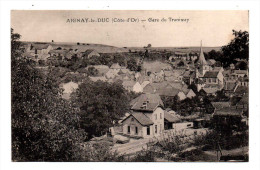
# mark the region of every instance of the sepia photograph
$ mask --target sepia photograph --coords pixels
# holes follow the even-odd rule
[[[249,100],[249,27],[249,10],[10,10],[11,70],[11,162],[18,162],[249,162]]]

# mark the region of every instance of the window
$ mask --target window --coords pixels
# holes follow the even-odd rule
[[[132,118],[131,120],[133,123],[134,119],[134,118]]]
[[[138,127],[135,127],[135,131],[137,135],[138,133]]]
[[[147,135],[150,135],[150,127],[148,125],[147,130]]]
[[[155,132],[157,135],[157,125],[155,125]]]
[[[160,113],[160,119],[162,119],[162,113]]]
[[[160,124],[160,132],[162,132],[162,124]]]
[[[128,132],[130,135],[130,126],[128,126]]]
[[[209,80],[209,83],[211,83],[211,78],[207,79]]]
[[[157,120],[157,114],[155,114],[155,120]]]

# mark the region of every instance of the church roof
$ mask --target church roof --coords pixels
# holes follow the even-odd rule
[[[200,52],[198,62],[197,61],[198,64],[207,65],[208,64],[206,60],[205,59],[204,54],[202,48],[202,41],[201,43]]]

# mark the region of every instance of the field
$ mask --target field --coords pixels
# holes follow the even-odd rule
[[[72,48],[73,49],[77,49],[86,50],[91,49],[95,50],[99,53],[114,53],[129,52],[130,49],[133,52],[145,51],[145,48],[141,47],[118,47],[100,44],[96,44],[82,43],[81,42],[79,46],[77,43],[65,42],[22,42],[25,44],[32,44],[37,43],[44,44],[48,44],[52,45],[54,49],[55,49],[59,47],[68,49]],[[200,51],[200,47],[153,47],[149,48],[149,51],[159,51],[178,52],[198,52]],[[220,47],[203,47],[203,51],[206,52],[213,50],[219,51],[222,48]]]

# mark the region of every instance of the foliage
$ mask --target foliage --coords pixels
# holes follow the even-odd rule
[[[206,56],[207,56],[206,59],[213,59],[217,61],[220,61],[223,57],[223,55],[221,51],[217,51],[213,49],[214,50],[209,51]]]
[[[182,61],[181,61],[176,65],[179,67],[180,67],[184,66],[184,62]]]
[[[190,139],[184,133],[180,131],[180,133],[178,134],[175,132],[170,131],[165,135],[163,135],[162,139],[157,141],[159,142],[156,144],[161,147],[163,151],[167,151],[172,154],[173,153],[175,154],[180,152],[181,151],[188,146],[186,145]]]
[[[74,149],[77,144],[84,140],[85,133],[78,128],[79,117],[75,114],[77,111],[71,107],[69,103],[61,99],[61,91],[58,86],[54,77],[46,76],[32,66],[28,60],[24,59],[20,56],[21,52],[20,50],[19,35],[14,35],[12,30],[11,35],[12,44],[11,61],[11,95],[12,105],[11,109],[12,115],[12,159],[15,161],[69,161],[74,160],[74,155],[76,151]]]
[[[236,58],[249,60],[249,33],[246,31],[238,31],[232,30],[233,32],[234,37],[228,45],[222,47],[221,49],[223,53],[223,56],[222,61],[224,65],[224,67],[228,67]]]
[[[204,150],[218,150],[219,148],[223,149],[227,149],[227,150],[231,149],[240,148],[238,147],[248,146],[248,131],[244,130],[238,133],[226,134],[228,133],[222,133],[219,131],[212,129],[214,130],[209,131],[208,130],[206,134],[199,134],[194,136],[193,145],[196,146],[204,146]]]
[[[186,116],[191,115],[196,112],[205,113],[212,113],[211,106],[210,102],[206,96],[196,96],[190,99],[191,98],[187,98],[183,100],[178,100],[180,99],[176,96],[172,97],[162,97],[163,102],[166,108],[170,108],[175,111],[179,114],[183,116]]]
[[[136,58],[130,58],[127,62],[127,68],[132,71],[141,71],[139,66],[138,65],[136,60],[134,59]]]
[[[114,122],[118,121],[126,112],[129,108],[128,104],[130,100],[128,95],[126,91],[121,84],[114,83],[110,84],[110,83],[99,81],[95,82],[84,80],[79,86],[72,98],[72,100],[75,106],[79,107],[80,111],[81,126],[87,132],[89,137],[99,136],[107,132],[108,128],[112,126]]]
[[[127,160],[129,162],[155,162],[155,157],[156,157],[155,153],[151,150],[143,150],[137,153],[136,154],[135,156]]]
[[[236,63],[235,68],[238,70],[247,70],[248,68],[248,67],[247,63],[243,61],[238,61],[240,62]]]
[[[111,149],[111,143],[107,141],[101,141],[97,142],[91,141],[90,142],[86,142],[82,144],[78,150],[77,157],[78,157],[77,161],[81,161],[96,162],[117,162],[124,161],[124,157],[119,155],[118,154],[117,152],[113,152]]]
[[[224,89],[221,90],[216,92],[216,96],[214,97],[213,101],[217,102],[224,101],[228,101],[231,99],[225,95],[225,93]]]
[[[39,66],[45,66],[46,64],[44,60],[39,60],[38,62]]]
[[[98,71],[95,67],[92,66],[88,68],[88,73],[90,76],[94,76],[98,75],[99,72]]]

